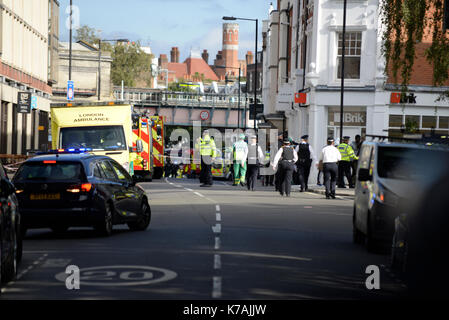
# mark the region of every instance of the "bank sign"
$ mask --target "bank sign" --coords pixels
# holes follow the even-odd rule
[[[366,126],[366,112],[344,112],[343,115],[343,122],[345,126]],[[340,123],[340,113],[338,112],[334,112],[333,116],[329,117],[330,121],[329,125],[339,125]]]

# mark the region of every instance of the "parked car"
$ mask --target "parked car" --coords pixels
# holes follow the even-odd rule
[[[413,210],[402,214],[396,218],[391,254],[391,267],[399,276],[403,277],[412,294],[429,298],[437,296],[448,298],[447,289],[449,285],[449,276],[447,272],[449,268],[449,257],[447,253],[449,245],[449,198],[447,194],[449,187],[449,171],[447,167],[428,188],[422,190],[424,195],[414,206]],[[443,165],[447,166],[448,161]]]
[[[422,194],[426,187],[441,171],[441,165],[449,153],[447,147],[427,146],[423,144],[409,143],[365,142],[362,146],[358,164],[353,213],[353,242],[358,243],[365,243],[369,251],[375,251],[382,247],[390,247],[395,229],[395,219],[404,212],[409,212]]]
[[[114,224],[127,224],[131,230],[145,230],[151,222],[151,211],[147,196],[143,188],[136,184],[126,170],[116,161],[106,156],[97,156],[86,153],[81,153],[77,150],[59,150],[61,151],[37,156],[28,160],[20,166],[13,179],[18,197],[22,219],[22,234],[24,235],[27,229],[36,228],[50,228],[56,232],[65,232],[69,227],[82,226],[92,226],[102,234],[106,236],[110,235]]]
[[[16,277],[17,269],[22,257],[22,239],[20,233],[20,229],[21,219],[18,208],[18,202],[15,193],[15,188],[8,178],[2,165],[0,163],[0,277],[2,284],[11,281]]]

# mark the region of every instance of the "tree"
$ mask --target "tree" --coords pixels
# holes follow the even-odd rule
[[[402,79],[402,91],[406,92],[410,81],[415,60],[416,48],[416,44],[421,42],[424,36],[428,36],[432,40],[429,46],[425,51],[426,60],[433,66],[433,86],[442,86],[449,78],[449,38],[446,34],[443,27],[444,9],[443,0],[383,0],[381,6],[380,10],[384,27],[383,37],[383,53],[386,59],[386,70],[391,67],[394,80],[397,84],[397,81],[399,72]],[[449,98],[449,92],[443,94]]]
[[[84,41],[92,45],[98,46],[100,38],[99,37],[99,30],[97,30],[86,25],[82,26],[76,30],[76,33],[74,37],[75,41]],[[101,46],[101,50],[111,52],[112,50],[112,46],[110,43],[106,42],[102,42]]]
[[[141,48],[139,41],[127,44],[117,44],[113,47],[112,56],[113,61],[112,63],[111,78],[114,85],[121,85],[121,81],[123,80],[125,86],[131,87],[135,86],[136,80],[142,77],[142,75],[150,73],[152,56],[145,53]]]

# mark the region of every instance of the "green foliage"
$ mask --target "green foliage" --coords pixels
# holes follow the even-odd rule
[[[79,41],[81,40],[98,47],[98,44],[100,39],[97,34],[99,34],[99,31],[86,25],[84,25],[77,29],[74,38],[75,41]],[[111,52],[112,50],[112,46],[110,43],[106,42],[102,42],[101,45],[101,50]]]
[[[397,84],[397,79],[399,72],[402,78],[402,90],[406,91],[411,78],[416,53],[415,50],[416,43],[421,42],[426,29],[432,36],[432,42],[430,47],[426,51],[426,58],[433,67],[433,84],[436,86],[442,86],[449,77],[449,40],[443,31],[443,0],[386,0],[381,3],[380,11],[384,28],[383,39],[383,46],[382,50],[387,62],[386,71],[391,65],[394,80]],[[434,9],[434,13],[431,17],[428,13],[430,8]]]
[[[111,78],[114,85],[121,85],[121,81],[123,80],[125,86],[130,87],[135,86],[136,80],[142,77],[146,73],[150,72],[152,56],[147,54],[142,50],[139,42],[126,44],[117,44],[113,47],[112,56],[113,61],[112,63]]]

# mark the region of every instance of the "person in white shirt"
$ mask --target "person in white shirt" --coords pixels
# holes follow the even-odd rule
[[[295,168],[295,164],[298,160],[298,156],[294,148],[290,144],[290,140],[285,138],[282,148],[279,149],[274,159],[273,165],[273,169],[276,171],[279,162],[279,167],[280,173],[279,175],[280,179],[279,190],[282,197],[284,194],[289,198],[291,191],[291,185],[293,174]]]
[[[300,186],[300,192],[307,191],[308,189],[308,183],[312,162],[318,163],[314,153],[313,148],[309,145],[308,140],[309,135],[305,135],[301,137],[301,141],[295,148],[296,153],[297,151],[298,157],[298,162],[296,163],[297,169],[298,179]]]
[[[338,163],[341,159],[341,154],[338,149],[334,145],[334,138],[328,138],[327,142],[327,146],[323,148],[321,152],[320,159],[323,163],[324,181],[325,186],[326,190],[325,195],[326,193],[326,200],[331,198],[335,199],[335,190],[337,178],[338,170]]]

